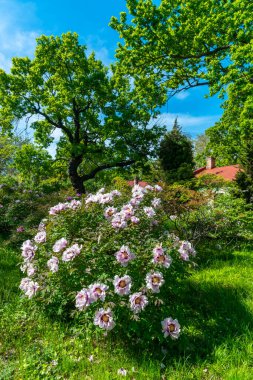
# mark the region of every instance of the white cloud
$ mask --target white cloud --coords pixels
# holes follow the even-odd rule
[[[183,100],[189,97],[190,96],[190,92],[188,91],[182,91],[180,92],[174,96],[175,98],[179,100]]]
[[[166,126],[169,131],[172,127],[176,118],[177,118],[179,124],[182,128],[184,132],[185,132],[193,137],[204,132],[208,128],[213,125],[218,121],[221,115],[216,115],[196,116],[186,113],[178,113],[180,114],[172,113],[163,113],[158,116],[156,120],[153,119],[151,122],[152,125],[157,124],[162,126]]]
[[[104,65],[109,66],[113,61],[110,57],[110,55],[109,50],[105,47],[106,43],[104,40],[103,40],[98,36],[93,35],[89,35],[85,40],[84,43],[87,47],[87,55],[90,55],[93,50],[95,53],[96,59],[98,59],[102,61]]]
[[[32,30],[30,24],[33,23],[36,18],[35,13],[35,8],[33,2],[23,2],[21,3],[16,0],[0,0],[0,68],[9,71],[12,57],[18,56],[32,56],[36,42],[35,38],[40,34],[38,30]]]

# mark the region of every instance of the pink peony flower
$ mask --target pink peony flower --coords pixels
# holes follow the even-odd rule
[[[35,236],[34,238],[35,242],[39,244],[42,243],[46,242],[46,232],[44,231],[40,231],[42,232],[38,232]]]
[[[137,224],[141,221],[140,220],[138,217],[134,216],[131,217],[131,221],[133,224]]]
[[[164,337],[170,336],[173,339],[178,339],[181,330],[180,328],[180,324],[179,324],[177,319],[174,320],[170,317],[165,319],[161,322],[162,326],[162,332],[164,333]]]
[[[28,285],[28,288],[25,293],[26,296],[28,296],[28,298],[32,298],[37,292],[39,288],[39,286],[37,282],[31,281],[30,282]]]
[[[117,190],[114,190],[111,192],[112,196],[121,196],[121,192]]]
[[[146,282],[147,288],[151,290],[155,293],[159,293],[160,292],[160,288],[164,283],[164,279],[162,273],[158,272],[153,272],[155,273],[148,273],[146,276]]]
[[[41,231],[39,232],[44,231],[45,231],[46,227],[45,221],[46,223],[47,219],[43,219],[40,223],[38,227],[38,231]]]
[[[53,252],[57,253],[59,252],[67,246],[68,242],[65,238],[60,238],[62,239],[57,240],[54,245],[53,248]]]
[[[50,258],[47,262],[47,265],[50,271],[54,273],[58,271],[59,269],[59,259],[57,257],[53,256],[52,255],[51,260]]]
[[[130,276],[126,275],[122,277],[120,277],[116,275],[114,278],[113,285],[114,283],[115,293],[116,293],[120,295],[126,295],[130,293],[131,285],[132,285]]]
[[[137,198],[132,198],[129,203],[133,206],[135,207],[139,205],[141,201],[141,199]]]
[[[18,226],[20,227],[17,227],[16,231],[19,233],[21,233],[25,231],[25,228],[22,226]]]
[[[134,214],[134,210],[132,205],[130,204],[126,204],[128,205],[124,205],[121,210],[120,214],[122,215],[123,219],[127,220],[131,218]]]
[[[28,262],[26,263],[22,266],[20,268],[23,273],[26,272],[27,272],[28,277],[30,277],[34,275],[36,271],[36,269],[33,265],[33,264]]]
[[[163,189],[161,186],[157,185],[154,186],[154,191],[159,192],[161,192]]]
[[[31,279],[27,277],[28,278],[23,278],[21,281],[21,282],[19,286],[20,289],[24,291],[27,291],[28,287],[29,282],[30,284]]]
[[[69,206],[70,209],[75,210],[81,207],[81,201],[73,199],[70,203]]]
[[[28,278],[23,278],[19,287],[20,289],[24,291],[25,295],[29,297],[27,298],[32,298],[36,293],[39,288],[39,286],[37,282],[35,282]]]
[[[113,216],[117,211],[117,209],[113,207],[109,207],[105,209],[104,215],[106,219],[109,219],[113,217]]]
[[[147,297],[140,292],[139,292],[132,294],[129,298],[131,311],[132,309],[134,313],[138,313],[144,309],[148,303],[148,301]]]
[[[152,203],[152,205],[154,208],[158,208],[161,204],[161,199],[159,198],[154,198],[151,203]]]
[[[108,193],[101,195],[99,202],[100,204],[104,204],[112,202],[113,198],[114,197],[110,194],[112,193]]]
[[[22,245],[21,250],[22,248],[22,257],[24,258],[25,262],[30,261],[32,260],[35,255],[35,252],[37,248],[35,245],[34,246],[30,240],[26,240]]]
[[[93,302],[94,300],[91,296],[90,292],[89,290],[84,288],[79,292],[77,294],[75,298],[76,302],[75,306],[80,310],[83,310]]]
[[[96,283],[89,286],[89,291],[91,296],[94,301],[96,301],[100,299],[103,301],[105,300],[106,294],[106,290],[108,290],[108,286],[105,285],[100,283]]]
[[[134,259],[135,257],[136,256],[132,253],[130,251],[129,247],[123,245],[117,253],[116,251],[115,257],[116,255],[116,259],[123,267],[127,266],[128,262]]]
[[[94,320],[94,324],[105,330],[110,330],[114,328],[115,324],[115,323],[113,320],[112,312],[110,308],[106,309],[106,310],[102,308],[96,312]]]
[[[77,245],[79,244],[74,244],[74,245],[66,249],[63,253],[62,257],[62,261],[66,262],[71,261],[77,256],[79,255],[82,248],[82,246]]]
[[[118,229],[122,229],[127,227],[127,223],[122,217],[118,212],[117,215],[116,213],[111,221],[111,224],[113,228]]]
[[[55,215],[59,213],[68,209],[69,207],[69,203],[60,203],[50,208],[49,213],[51,215]]]
[[[161,245],[157,245],[153,250],[153,258],[152,262],[155,264],[158,264],[164,266],[165,268],[169,268],[172,262],[172,258],[169,256],[164,254],[164,251]]]
[[[180,254],[180,258],[185,261],[187,261],[189,260],[189,256],[191,255],[195,257],[196,256],[196,252],[192,245],[189,241],[182,241],[180,247],[179,247],[178,251]]]
[[[156,214],[154,209],[151,207],[144,207],[143,209],[145,214],[146,214],[148,218],[152,218]]]

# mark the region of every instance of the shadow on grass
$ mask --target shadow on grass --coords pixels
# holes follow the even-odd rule
[[[121,337],[123,341],[127,342],[126,347],[128,354],[132,356],[145,357],[148,350],[151,357],[161,360],[163,356],[161,347],[168,349],[167,356],[170,360],[178,360],[186,357],[189,364],[194,364],[202,360],[210,359],[214,351],[218,346],[229,343],[239,337],[245,336],[246,330],[253,330],[253,315],[247,307],[245,303],[245,299],[250,296],[250,290],[244,287],[243,276],[240,272],[240,268],[253,271],[253,265],[252,256],[248,257],[248,252],[253,252],[251,245],[243,247],[243,251],[234,253],[230,246],[217,252],[211,245],[202,252],[201,265],[200,269],[211,267],[210,262],[214,264],[216,270],[221,270],[213,281],[209,272],[206,282],[203,275],[202,280],[189,278],[181,282],[171,298],[171,305],[168,310],[166,317],[171,316],[178,319],[182,327],[182,333],[179,340],[173,341],[168,338],[162,343],[157,340],[153,340],[150,346],[138,342],[133,345],[127,337],[128,336]],[[233,266],[235,267],[234,274],[237,285],[233,285],[232,279],[226,282],[222,274],[222,268]],[[238,287],[238,276],[241,283]]]
[[[188,364],[195,364],[201,360],[210,359],[216,347],[232,340],[244,335],[247,329],[253,329],[253,316],[245,306],[242,299],[246,295],[246,291],[242,288],[239,289],[232,286],[224,287],[219,285],[201,284],[189,281],[181,289],[181,295],[175,304],[168,311],[167,317],[171,316],[179,320],[182,328],[182,333],[179,340],[173,341],[169,338],[161,342],[153,340],[151,344],[138,342],[132,343],[126,335],[119,338],[124,341],[124,346],[127,353],[130,357],[136,356],[141,360],[147,359],[147,351],[149,358],[160,360],[163,358],[162,348],[166,348],[168,364],[173,360],[177,360],[187,358]]]

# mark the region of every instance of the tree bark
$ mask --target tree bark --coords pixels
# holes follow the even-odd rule
[[[84,182],[82,177],[78,174],[78,168],[81,163],[83,159],[83,157],[81,156],[75,156],[77,157],[72,157],[69,163],[69,176],[73,187],[77,193],[81,194],[85,193],[85,188],[83,182]]]

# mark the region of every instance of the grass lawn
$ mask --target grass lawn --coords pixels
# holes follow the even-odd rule
[[[176,316],[183,327],[179,341],[168,340],[168,346],[162,350],[154,345],[149,351],[140,349],[137,344],[134,348],[117,339],[96,337],[91,341],[86,337],[85,328],[81,334],[76,332],[74,327],[49,318],[32,310],[29,301],[20,300],[18,287],[20,279],[18,264],[19,258],[18,253],[2,246],[0,250],[0,380],[11,379],[18,380],[55,379],[78,379],[111,380],[125,377],[116,374],[121,366],[128,371],[126,379],[166,379],[177,380],[200,379],[253,380],[253,246],[243,244],[239,247],[219,248],[216,243],[207,243],[206,246],[198,247],[198,266],[191,276],[182,284],[182,291],[180,299],[171,301],[178,304],[178,312]],[[93,354],[93,361],[87,360]]]

